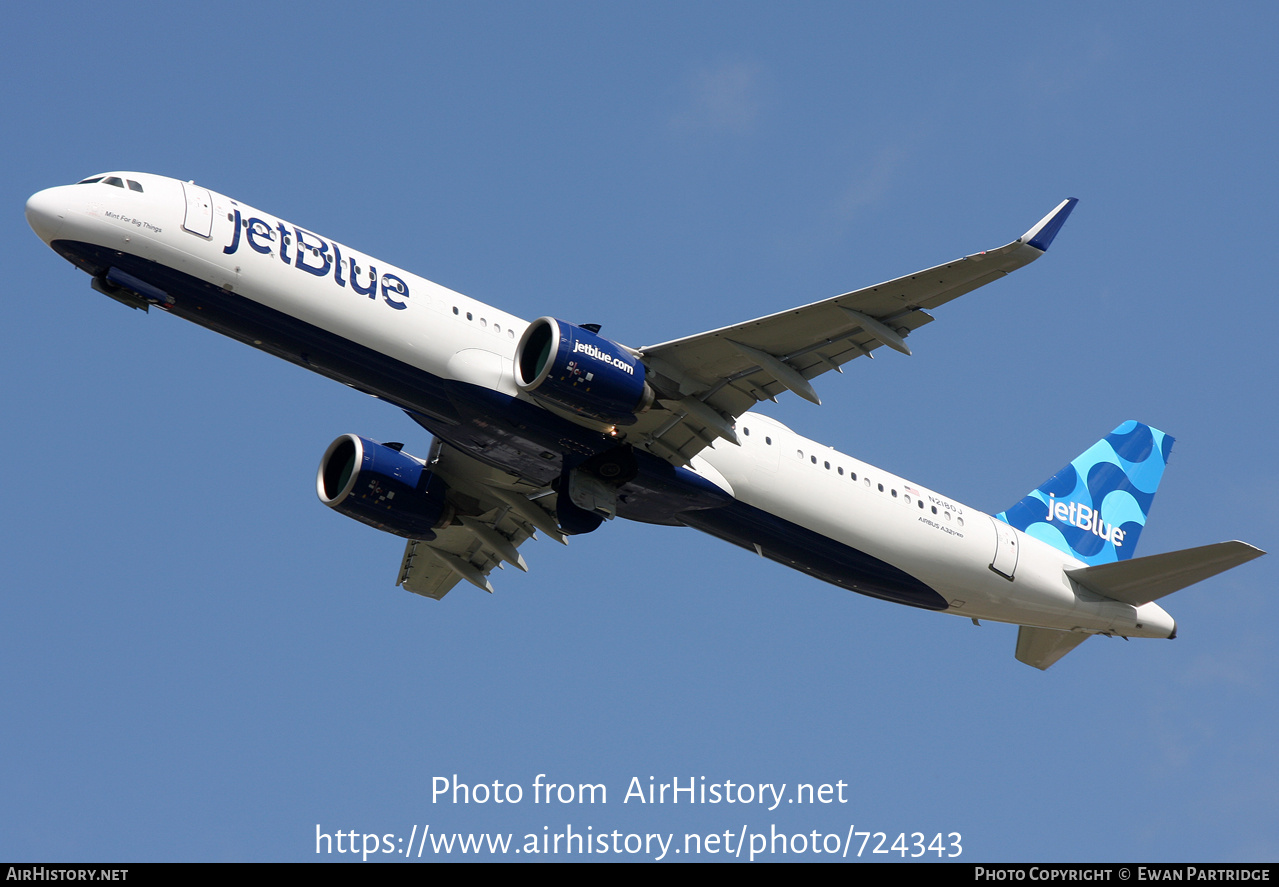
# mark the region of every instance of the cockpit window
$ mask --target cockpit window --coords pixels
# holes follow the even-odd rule
[[[75,184],[89,184],[100,183],[116,187],[125,188],[127,182],[127,188],[132,191],[139,193],[143,193],[144,189],[140,182],[129,179],[124,179],[118,176],[100,175],[82,180]]]

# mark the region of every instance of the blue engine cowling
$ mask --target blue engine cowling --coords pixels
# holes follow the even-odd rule
[[[585,417],[613,424],[634,424],[637,415],[652,407],[654,393],[646,382],[644,365],[627,349],[584,328],[549,317],[540,317],[526,329],[517,347],[515,359],[515,377],[519,387],[537,399]]]
[[[446,487],[442,480],[427,469],[421,461],[392,447],[351,434],[344,434],[329,445],[321,461],[317,475],[317,493],[323,503],[343,514],[381,530],[409,539],[430,540],[435,537],[434,530],[448,524],[452,517],[452,510],[445,499]]]

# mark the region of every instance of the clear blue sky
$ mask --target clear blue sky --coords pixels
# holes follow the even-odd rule
[[[426,453],[430,440],[395,409],[169,316],[130,311],[90,290],[87,279],[39,243],[21,217],[29,193],[114,168],[187,177],[529,319],[544,314],[604,324],[604,334],[632,345],[661,341],[853,289],[1012,240],[1067,195],[1081,202],[1045,260],[939,310],[908,358],[889,352],[819,381],[822,408],[791,397],[768,410],[797,430],[988,512],[1005,508],[1125,418],[1142,419],[1179,439],[1140,550],[1145,554],[1236,538],[1274,550],[1276,327],[1275,10],[1260,4],[411,4],[369,12],[320,4],[27,4],[9,10],[0,107],[9,127],[0,248],[10,278],[3,306],[4,595],[0,595],[0,858],[34,860],[314,860],[314,830],[406,835],[415,824],[439,831],[607,831],[962,832],[965,860],[1273,860],[1279,857],[1274,555],[1168,599],[1182,635],[1175,642],[1093,639],[1045,674],[1014,661],[1015,628],[911,610],[841,591],[692,532],[616,523],[565,548],[543,540],[524,547],[531,574],[499,573],[493,597],[463,585],[437,604],[393,587],[402,543],[338,516],[315,501],[313,473],[328,441],[349,430]],[[847,783],[848,803],[798,808],[622,804],[629,779]],[[432,777],[529,785],[540,772],[553,782],[605,783],[609,802],[595,807],[431,803]]]

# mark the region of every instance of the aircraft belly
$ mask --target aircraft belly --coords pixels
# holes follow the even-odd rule
[[[873,597],[930,610],[945,610],[949,604],[934,589],[902,570],[857,548],[743,502],[736,501],[729,505],[719,508],[690,511],[680,515],[681,522],[797,570],[843,588]]]

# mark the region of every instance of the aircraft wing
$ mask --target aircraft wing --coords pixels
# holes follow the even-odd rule
[[[566,541],[555,524],[555,518],[539,502],[554,504],[554,493],[537,501],[528,497],[539,492],[511,475],[492,468],[437,440],[433,446],[429,466],[447,485],[454,516],[449,525],[436,531],[436,538],[429,541],[408,540],[396,584],[419,595],[441,600],[461,579],[492,593],[489,572],[505,563],[527,572],[528,566],[516,549],[539,529],[561,542]]]
[[[915,330],[934,319],[926,312],[1016,270],[1043,255],[1077,202],[1073,197],[1064,201],[1019,239],[998,249],[981,252],[897,279],[779,313],[641,349],[642,360],[656,377],[658,391],[678,392],[678,396],[664,397],[629,430],[633,442],[680,465],[719,437],[736,442],[732,422],[758,402],[790,390],[815,403],[821,402],[808,380],[884,346],[909,354],[905,339]]]

